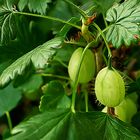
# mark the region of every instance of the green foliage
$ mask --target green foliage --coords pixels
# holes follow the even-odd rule
[[[136,42],[139,37],[140,32],[139,32],[140,14],[140,2],[137,0],[132,0],[134,1],[128,0],[121,4],[116,5],[108,10],[106,18],[107,21],[111,22],[111,24],[108,31],[107,32],[107,36],[106,34],[107,41],[112,43],[114,47],[118,48],[122,45],[131,46],[129,45],[133,42]]]
[[[129,125],[119,121],[119,120],[115,119],[108,115],[100,112],[95,112],[83,113],[81,112],[73,113],[68,110],[60,110],[48,111],[42,114],[35,116],[27,121],[22,123],[13,129],[12,134],[18,134],[8,139],[9,140],[13,140],[17,139],[24,140],[26,139],[29,140],[33,139],[38,140],[40,139],[45,140],[52,140],[50,139],[57,140],[61,139],[72,140],[78,140],[93,139],[97,139],[102,140],[100,139],[108,140],[109,137],[112,140],[116,140],[120,139],[120,135],[123,140],[139,140],[140,138],[138,135],[139,134],[136,130],[136,129]]]
[[[23,11],[27,5],[29,9],[32,13],[32,11],[35,12],[42,14],[42,15],[46,13],[46,10],[48,6],[48,3],[51,3],[51,0],[19,0],[18,6],[20,11]]]
[[[47,42],[42,45],[41,45],[33,50],[27,53],[18,59],[7,68],[4,71],[0,77],[0,86],[4,86],[6,84],[11,80],[15,78],[15,76],[20,75],[22,74],[26,67],[30,65],[32,62],[36,69],[37,68],[42,68],[47,64],[50,59],[55,53],[58,48],[61,44],[63,40],[62,38],[55,38]]]
[[[57,81],[51,81],[50,83],[44,86],[44,97],[43,95],[40,103],[40,111],[43,112],[45,111],[54,109],[59,108],[70,108],[71,101],[70,100],[67,96],[62,85]]]
[[[140,105],[139,100],[140,80],[139,75],[140,63],[140,58],[139,54],[140,50],[139,44],[140,28],[140,4],[139,0],[82,0],[20,0],[0,0],[0,87],[6,87],[0,90],[0,116],[7,112],[8,124],[3,121],[4,116],[0,118],[0,124],[9,125],[10,135],[4,137],[5,127],[1,127],[0,134],[4,138],[11,140],[41,140],[83,140],[87,139],[112,140],[140,140],[140,125],[140,115],[139,111]],[[129,124],[117,119],[114,108],[107,107],[107,114],[101,112],[104,106],[99,105],[95,96],[95,80],[99,71],[105,66],[113,67],[119,71],[125,82],[126,91],[128,96],[135,101],[135,106],[138,111],[135,116],[131,119]],[[68,65],[73,52],[80,47],[83,49],[80,59],[79,70],[83,60],[83,58],[89,48],[95,55],[96,65],[95,75],[88,84],[78,83],[78,77],[80,70],[75,72],[76,77],[73,81],[69,78],[68,71]],[[110,103],[117,101],[120,91],[118,91],[115,98],[108,99]],[[91,58],[87,57],[88,62],[83,63],[85,68],[92,62]],[[82,78],[89,74],[85,72],[80,74]],[[108,86],[112,84],[110,80],[106,79]],[[9,110],[11,115],[16,114],[10,121]],[[103,78],[101,85],[105,82]],[[19,107],[18,103],[22,97]],[[73,59],[73,64],[77,61]],[[115,92],[118,90],[110,89]],[[108,93],[105,91],[105,97]],[[134,109],[129,108],[131,112]],[[11,132],[12,126],[15,126]],[[16,107],[16,110],[11,110]],[[30,118],[25,120],[25,117]],[[71,68],[73,71],[75,68]]]
[[[16,34],[16,30],[17,30],[15,25],[16,25],[15,17],[12,11],[12,7],[8,5],[8,2],[7,5],[4,5],[0,7],[0,28],[1,26],[0,31],[1,35],[0,38],[0,43],[5,45],[6,44],[12,39],[14,39]]]
[[[31,75],[33,76],[29,77],[29,79],[26,79],[23,84],[20,84],[19,89],[23,91],[25,93],[30,93],[35,92],[38,88],[39,90],[39,88],[43,82],[41,77],[37,75]]]
[[[15,106],[16,108],[17,104],[20,100],[22,96],[21,97],[21,92],[17,89],[13,88],[12,84],[11,84],[5,88],[0,90],[0,116],[4,115],[5,113],[11,111]]]

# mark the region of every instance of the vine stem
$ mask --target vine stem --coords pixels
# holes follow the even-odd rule
[[[64,43],[74,45],[81,46],[85,47],[83,46],[86,46],[86,43],[80,42],[68,41],[65,40]]]
[[[103,32],[102,31],[98,25],[94,22],[93,24],[99,32],[99,33],[102,37],[106,45],[108,52],[109,58],[113,57],[112,56],[112,54],[106,39]]]
[[[86,112],[88,112],[88,92],[85,92],[85,102]]]
[[[68,80],[69,82],[70,78],[69,77],[57,75],[51,74],[40,73],[42,74],[37,74],[45,77],[52,77],[61,79]]]
[[[9,112],[6,112],[6,116],[8,121],[8,124],[10,132],[11,134],[12,128],[12,123],[11,119],[10,114]]]
[[[67,24],[81,30],[81,27],[72,23],[70,23],[64,20],[54,17],[41,15],[31,13],[21,12],[17,11],[13,11],[14,14],[24,15],[29,16],[37,17],[51,20],[59,22],[66,24]]]
[[[78,68],[76,72],[76,76],[75,80],[73,84],[72,96],[72,100],[71,109],[74,114],[75,112],[75,105],[77,90],[77,88],[79,80],[79,74],[81,66],[83,60],[87,50],[89,49],[87,48],[93,47],[91,46],[95,45],[96,41],[95,40],[91,42],[84,48],[80,61],[80,62],[78,66]]]
[[[103,17],[104,21],[106,27],[108,27],[108,24],[106,20],[105,19],[105,15],[103,13]]]

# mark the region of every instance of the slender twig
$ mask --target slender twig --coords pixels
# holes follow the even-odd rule
[[[83,93],[85,94],[85,102],[86,112],[88,112],[88,92]]]
[[[101,35],[104,41],[108,51],[108,55],[110,59],[112,56],[112,54],[109,46],[106,39],[104,34],[98,25],[94,22],[93,25],[94,25]]]
[[[81,29],[81,27],[72,23],[66,21],[55,17],[47,16],[41,15],[30,13],[23,12],[13,11],[13,13],[21,15],[31,16],[36,17],[47,19],[59,22],[66,24],[67,24],[74,27],[78,29]]]
[[[9,112],[4,113],[6,114],[7,119],[10,132],[11,134],[12,128],[12,123],[11,119],[10,114]]]
[[[103,15],[103,19],[106,27],[108,27],[108,24],[105,18],[104,13]]]
[[[80,42],[68,41],[64,41],[64,43],[69,44],[80,46],[81,46],[85,47],[87,44],[88,43]]]
[[[41,74],[36,74],[38,75],[46,77],[52,77],[61,79],[68,80],[69,82],[70,78],[69,77],[58,75],[51,74],[39,73]]]

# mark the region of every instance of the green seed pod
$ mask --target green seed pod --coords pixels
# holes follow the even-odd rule
[[[88,49],[86,52],[85,56],[84,57],[80,68],[79,77],[79,83],[86,83],[90,81],[93,77],[95,73],[95,57],[92,51]],[[69,60],[68,71],[69,75],[72,81],[75,81],[76,75],[78,68],[78,67],[80,63],[81,57],[83,52],[83,48],[79,48],[75,50],[71,57],[70,62]]]
[[[95,92],[97,99],[98,100],[104,105],[110,107],[114,107],[120,104],[124,98],[125,94],[125,85],[123,80],[119,73],[114,69],[115,68],[110,69],[107,67],[106,67],[102,69],[98,74],[96,78],[95,85]]]

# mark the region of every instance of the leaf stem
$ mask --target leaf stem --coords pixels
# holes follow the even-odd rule
[[[103,19],[106,27],[108,27],[108,24],[105,18],[105,15],[103,13]]]
[[[85,102],[86,112],[88,112],[88,92],[83,93],[85,94]]]
[[[84,46],[82,47],[86,46],[87,43],[81,42],[69,41],[64,41],[64,43],[73,45],[82,46]]]
[[[108,55],[110,59],[112,56],[112,54],[109,46],[106,39],[104,34],[98,25],[94,22],[93,24],[99,32],[103,39],[106,45],[108,51]]]
[[[52,77],[61,79],[68,80],[69,82],[70,78],[69,77],[57,75],[51,74],[40,73],[42,74],[37,74],[45,77]]]
[[[87,45],[84,49],[82,54],[80,62],[78,66],[77,73],[76,71],[76,76],[75,80],[73,84],[72,97],[72,102],[71,109],[74,114],[75,112],[75,105],[77,90],[77,88],[79,80],[79,74],[82,62],[86,53],[86,52],[88,49],[89,48],[96,44],[96,41],[95,40],[91,42],[87,44]]]
[[[22,12],[17,11],[13,11],[13,13],[23,15],[37,17],[47,19],[59,22],[66,24],[67,24],[81,30],[81,27],[72,23],[66,21],[55,17],[47,16],[30,13]]]
[[[7,112],[5,113],[8,121],[8,124],[10,132],[11,134],[12,128],[12,123],[11,119],[10,114],[11,113]]]
[[[56,60],[54,57],[54,61],[59,62],[63,67],[68,68],[68,67],[64,62],[57,58]]]

